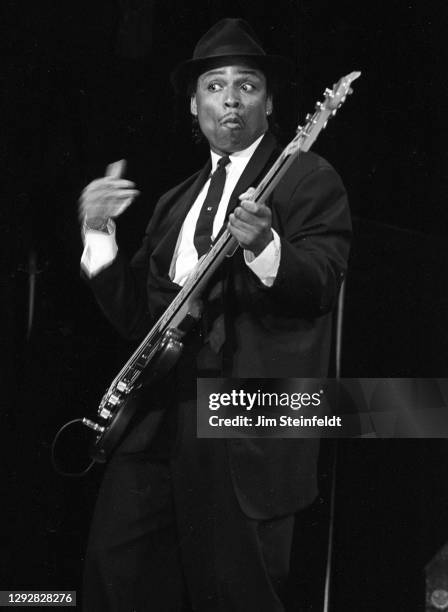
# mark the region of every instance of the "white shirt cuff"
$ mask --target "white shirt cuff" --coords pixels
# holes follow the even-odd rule
[[[83,231],[84,250],[81,259],[81,267],[90,279],[112,263],[116,256],[118,251],[115,235],[115,222],[110,218],[107,225],[108,233],[103,232],[90,229],[84,226]]]
[[[276,231],[272,228],[273,239],[257,257],[250,251],[244,250],[244,255],[245,261],[248,266],[257,276],[263,284],[269,287],[272,286],[276,278],[280,262],[281,250],[281,245],[280,238]]]

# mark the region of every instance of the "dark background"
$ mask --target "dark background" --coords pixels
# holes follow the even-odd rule
[[[363,71],[354,92],[313,148],[329,160],[341,175],[349,192],[355,230],[344,315],[343,375],[349,377],[446,377],[448,352],[447,153],[445,146],[446,82],[446,2],[428,1],[371,2],[307,0],[196,2],[136,0],[20,3],[3,2],[4,89],[1,144],[4,194],[1,209],[1,301],[4,341],[2,432],[5,470],[2,507],[1,588],[23,587],[78,590],[89,521],[102,471],[98,468],[82,480],[64,479],[51,469],[50,446],[56,430],[67,420],[86,415],[92,417],[102,393],[133,348],[106,324],[78,273],[81,247],[76,200],[83,186],[103,173],[107,163],[120,158],[128,159],[128,176],[136,180],[143,194],[119,221],[120,246],[130,254],[137,246],[158,195],[202,165],[208,151],[192,143],[187,100],[174,98],[167,75],[178,62],[189,57],[198,37],[222,16],[243,16],[253,25],[268,51],[290,56],[297,66],[297,81],[282,92],[275,105],[282,134],[289,140],[297,124],[337,79],[353,70]],[[446,444],[444,440],[358,440],[339,443],[333,595],[333,610],[419,610],[424,600],[423,567],[448,538]],[[324,560],[331,449],[325,444],[322,459],[322,497],[303,517],[296,536],[297,547],[306,551],[305,563],[294,556],[291,610],[319,610],[322,585],[316,577]],[[79,432],[63,439],[64,459],[78,466],[86,459],[86,438]],[[27,334],[29,279],[34,270],[37,283],[32,330]]]

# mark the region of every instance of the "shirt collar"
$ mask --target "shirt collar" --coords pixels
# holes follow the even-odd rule
[[[248,147],[244,150],[238,151],[229,155],[231,162],[233,166],[245,166],[263,138],[264,134],[263,134]],[[217,154],[213,151],[210,151],[211,155],[212,168],[212,172],[214,172],[217,166],[218,161],[222,156]]]

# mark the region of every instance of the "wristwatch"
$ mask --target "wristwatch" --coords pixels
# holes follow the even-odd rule
[[[85,217],[83,224],[83,231],[94,231],[104,233],[109,235],[113,233],[115,228],[115,224],[111,218],[106,218],[95,217],[89,218]]]

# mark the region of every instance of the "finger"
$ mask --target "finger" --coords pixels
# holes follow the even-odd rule
[[[106,168],[105,176],[116,178],[120,178],[124,174],[126,166],[126,160],[122,159],[108,165]]]
[[[237,217],[232,213],[229,217],[229,222],[232,227],[237,230],[246,234],[253,234],[255,229],[253,225],[245,220]]]
[[[131,181],[124,179],[115,179],[108,177],[102,177],[91,182],[84,188],[82,194],[86,193],[93,192],[99,189],[102,189],[106,187],[113,188],[113,187],[126,188],[135,188],[135,183]]]
[[[228,227],[229,231],[232,235],[244,249],[245,245],[249,244],[249,239],[246,233],[237,227],[234,226],[229,223]]]
[[[101,194],[94,199],[84,198],[80,200],[80,208],[84,213],[109,216],[113,214],[116,215],[116,210],[125,204],[123,203],[129,201],[128,205],[141,193],[137,190],[122,190],[114,193],[113,195],[109,193]]]
[[[108,185],[114,187],[131,187],[129,188],[135,187],[135,182],[132,181],[127,179],[121,179],[123,178],[118,179],[110,177],[102,177],[104,178],[100,179],[98,179],[104,183],[102,184]]]
[[[113,189],[115,190],[104,189],[104,191],[98,191],[98,195],[103,196],[109,199],[112,203],[114,199],[120,199],[130,197],[135,197],[140,194],[140,191],[136,189],[131,189],[125,188],[127,189]]]
[[[88,202],[93,205],[97,202],[102,203],[108,202],[113,203],[115,199],[121,199],[129,197],[134,197],[140,194],[139,190],[133,189],[117,189],[111,190],[107,188],[98,189],[93,192],[87,193],[83,199],[84,201]]]
[[[254,202],[249,200],[243,200],[239,205],[241,209],[253,214],[254,213],[256,213],[258,209],[258,205]]]
[[[259,227],[261,228],[265,226],[270,225],[271,219],[269,208],[260,212],[257,208],[255,212],[249,211],[243,206],[239,206],[233,211],[237,219],[240,219],[255,227]]]
[[[262,204],[258,204],[257,202],[249,200],[243,200],[240,204],[241,208],[246,211],[257,216],[269,216],[269,212],[270,212],[268,207]]]
[[[255,188],[251,187],[250,188],[239,196],[240,201],[241,200],[246,199],[253,199],[253,195],[255,192]]]
[[[255,221],[255,220],[251,214],[245,211],[240,207],[237,207],[233,212],[233,219],[237,222],[244,222],[248,224],[251,224],[251,222]]]
[[[120,215],[128,208],[135,198],[136,197],[131,197],[126,200],[111,213],[111,217],[115,217]]]

